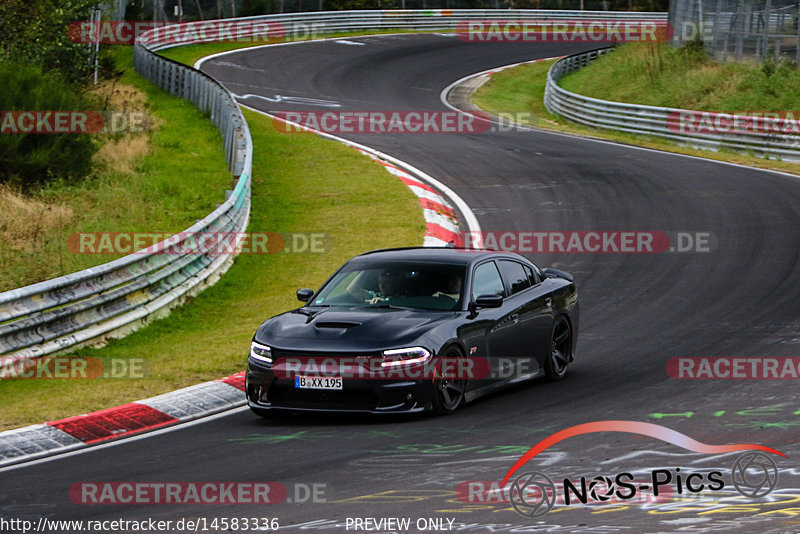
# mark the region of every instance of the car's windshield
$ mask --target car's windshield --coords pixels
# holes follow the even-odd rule
[[[465,267],[460,265],[425,262],[401,263],[403,262],[365,263],[360,262],[350,266],[346,266],[332,279],[325,285],[310,305],[382,307],[391,306],[430,310],[459,310],[463,291]]]

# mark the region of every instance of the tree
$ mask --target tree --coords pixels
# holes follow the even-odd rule
[[[78,180],[88,174],[92,167],[91,159],[97,148],[90,134],[20,134],[7,132],[0,134],[0,183],[9,183],[29,189],[54,179]],[[94,109],[95,105],[59,76],[54,74],[43,74],[38,66],[21,64],[3,60],[0,64],[0,78],[5,86],[0,94],[0,107],[3,118],[2,125],[7,125],[9,110],[73,111]]]
[[[91,70],[89,63],[89,49],[86,43],[76,43],[70,39],[69,26],[75,22],[88,20],[90,8],[97,4],[96,0],[3,0],[0,4],[0,33],[3,37],[0,41],[0,59],[15,61],[24,64],[39,64],[44,72],[56,71],[67,80],[71,82],[80,82],[87,78]]]

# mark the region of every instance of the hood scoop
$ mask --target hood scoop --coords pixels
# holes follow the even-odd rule
[[[318,321],[314,323],[316,328],[346,329],[359,326],[363,323],[352,321]]]

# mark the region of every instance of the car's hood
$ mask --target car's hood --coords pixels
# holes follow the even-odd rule
[[[366,351],[405,346],[437,326],[454,318],[458,312],[356,307],[352,308],[337,307],[333,308],[303,308],[279,315],[265,322],[257,331],[256,338],[259,342],[279,348],[295,350],[319,351],[361,350]]]

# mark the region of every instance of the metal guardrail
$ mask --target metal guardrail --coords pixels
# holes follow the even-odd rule
[[[391,29],[453,30],[466,20],[666,20],[666,13],[541,10],[409,10],[405,11],[367,11],[296,13],[193,23],[197,29],[223,25],[228,29],[209,39],[209,34],[181,32],[181,39],[175,39],[177,25],[160,27],[142,34],[135,45],[134,64],[137,71],[164,90],[192,101],[202,110],[210,112],[211,119],[221,132],[230,170],[236,182],[235,188],[215,211],[185,231],[150,248],[95,267],[0,294],[0,363],[24,361],[126,334],[142,323],[180,303],[181,299],[214,282],[232,263],[234,254],[189,253],[177,254],[165,252],[200,232],[237,232],[245,230],[249,218],[252,142],[246,122],[233,96],[214,79],[192,68],[157,55],[157,51],[170,47],[224,39],[234,35],[238,39],[249,37],[269,40],[307,37],[330,32]]]
[[[614,50],[607,48],[568,56],[553,64],[549,70],[546,84],[544,103],[548,111],[587,126],[669,139],[692,147],[715,150],[728,149],[752,154],[763,157],[780,158],[787,161],[800,161],[800,133],[797,129],[800,119],[800,112],[796,121],[783,118],[766,118],[762,116],[740,115],[650,106],[602,100],[581,95],[563,89],[557,84],[563,76],[587,65],[603,54]]]

